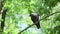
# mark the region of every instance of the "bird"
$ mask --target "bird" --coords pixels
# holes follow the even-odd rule
[[[31,17],[32,22],[36,25],[37,29],[41,28],[40,27],[39,19],[39,15],[35,13],[31,13],[29,16]],[[35,24],[35,23],[36,23],[37,24]]]

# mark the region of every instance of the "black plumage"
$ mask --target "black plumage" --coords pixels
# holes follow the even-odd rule
[[[31,14],[30,15],[31,19],[36,26],[38,30],[40,28],[39,17],[39,15],[35,13]],[[37,24],[34,23],[38,22],[37,23]]]

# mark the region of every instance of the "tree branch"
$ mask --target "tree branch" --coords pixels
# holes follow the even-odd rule
[[[0,5],[0,13],[1,15],[1,11],[2,11],[6,0],[1,0]]]
[[[6,13],[4,9],[4,5],[6,0],[1,0],[0,5],[0,13],[2,17],[3,21],[1,21],[1,27],[0,34],[2,34],[2,33],[4,29],[4,28],[5,16]]]
[[[4,30],[4,26],[5,18],[7,10],[3,10],[2,15],[3,22],[2,20],[1,22],[1,26],[2,32]]]
[[[52,15],[60,12],[60,11],[56,11],[58,12],[52,13],[49,15],[48,15],[45,17],[39,20],[39,21],[43,20]],[[24,29],[17,34],[20,34],[26,30],[34,25],[35,24],[33,24],[29,26]],[[36,24],[38,21],[35,23]]]

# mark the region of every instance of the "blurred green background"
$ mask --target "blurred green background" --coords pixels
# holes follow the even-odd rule
[[[60,0],[6,0],[6,2],[4,6],[5,9],[9,9],[9,12],[8,10],[6,16],[5,21],[5,25],[3,34],[19,34],[17,33],[21,31],[30,25],[33,24],[33,23],[30,18],[29,14],[32,13],[38,13],[41,17],[41,19],[45,17],[47,17],[45,16],[55,12],[60,11]],[[39,29],[37,29],[35,25],[26,30],[27,31],[22,32],[22,34],[60,34],[60,13],[56,13],[58,14],[55,14],[51,16],[50,16],[47,18],[41,21],[40,22],[41,28]],[[0,16],[0,23],[1,21],[1,14]]]

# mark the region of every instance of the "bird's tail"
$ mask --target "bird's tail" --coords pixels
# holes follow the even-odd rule
[[[40,27],[40,23],[38,22],[36,25],[38,30]]]

